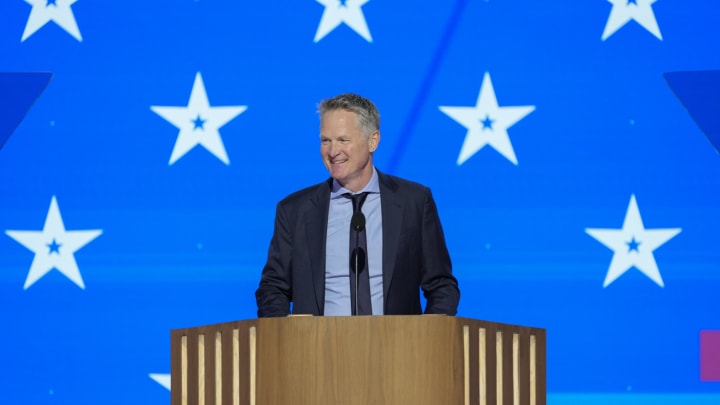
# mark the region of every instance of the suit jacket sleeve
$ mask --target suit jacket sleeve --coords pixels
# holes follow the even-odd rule
[[[258,308],[258,317],[276,317],[287,316],[290,312],[290,303],[292,299],[292,277],[291,266],[292,236],[291,232],[292,226],[288,219],[288,215],[281,202],[277,205],[273,236],[269,247],[267,261],[263,269],[259,287],[256,292],[256,300]]]
[[[423,205],[421,233],[422,231],[422,265],[421,286],[425,297],[427,301],[425,313],[455,315],[457,311],[460,295],[457,280],[452,274],[452,267],[437,209],[430,190],[426,188]]]

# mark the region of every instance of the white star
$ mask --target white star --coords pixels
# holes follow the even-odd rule
[[[508,135],[507,129],[536,109],[533,106],[499,107],[489,73],[485,73],[483,81],[476,105],[472,107],[461,107],[439,106],[441,111],[468,129],[457,163],[458,165],[462,164],[486,145],[491,146],[509,160],[517,166],[518,162]]]
[[[622,229],[603,229],[587,228],[585,232],[615,252],[613,256],[603,286],[606,287],[634,266],[636,268],[660,286],[664,288],[664,284],[652,252],[682,231],[680,228],[646,230],[643,225],[636,199],[633,193],[627,210]]]
[[[148,375],[159,384],[166,388],[168,390],[172,389],[171,388],[171,374],[162,374],[152,373]]]
[[[651,5],[658,0],[608,0],[613,6],[602,36],[603,42],[630,21],[634,20],[657,38],[662,40],[662,36],[654,14]]]
[[[336,28],[343,22],[354,31],[368,42],[372,42],[372,38],[363,13],[361,7],[370,0],[346,0],[344,5],[340,0],[315,0],[319,3],[322,4],[325,8],[314,39],[315,44]]]
[[[101,234],[101,230],[66,231],[61,216],[55,196],[53,195],[44,226],[42,231],[7,230],[6,234],[36,254],[32,263],[23,288],[27,289],[42,277],[55,268],[81,288],[85,288],[84,284],[74,257],[74,253]]]
[[[218,129],[246,110],[247,106],[210,107],[201,73],[197,72],[187,107],[151,106],[151,110],[180,129],[176,142],[169,161],[169,166],[174,163],[197,145],[203,146],[211,153],[227,165],[230,163]]]
[[[82,38],[73,13],[70,6],[78,0],[25,0],[28,4],[32,5],[32,9],[24,30],[21,43],[50,21],[53,21],[68,33],[81,42]]]

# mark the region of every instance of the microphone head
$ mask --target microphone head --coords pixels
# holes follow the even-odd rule
[[[360,231],[364,230],[366,222],[366,219],[363,213],[358,211],[358,212],[354,213],[351,219],[351,228],[356,231],[360,232]]]
[[[365,268],[366,264],[366,255],[365,250],[361,247],[360,247],[353,250],[350,255],[350,268],[354,274],[356,271],[358,274],[362,273]]]

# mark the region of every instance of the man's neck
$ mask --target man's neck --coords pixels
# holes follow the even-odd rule
[[[370,170],[369,174],[365,174],[362,178],[358,178],[345,184],[342,183],[337,180],[334,181],[343,188],[352,192],[355,193],[359,192],[364,189],[369,185],[373,178],[375,171],[374,166],[370,165]]]
[[[373,177],[374,169],[372,165],[369,166],[370,169],[368,173],[363,173],[362,177],[355,179],[345,184],[338,182],[341,186],[350,191],[356,193],[360,191],[365,188],[369,184]]]

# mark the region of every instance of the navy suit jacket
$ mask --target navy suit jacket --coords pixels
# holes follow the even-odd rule
[[[381,199],[383,248],[383,283],[384,315],[422,314],[419,291],[421,287],[427,302],[425,313],[456,315],[460,294],[457,281],[452,275],[451,264],[438,214],[430,189],[422,185],[378,172]],[[277,204],[274,231],[256,297],[259,317],[287,316],[290,312],[291,301],[293,314],[324,315],[326,237],[332,178],[324,182],[293,193]]]

